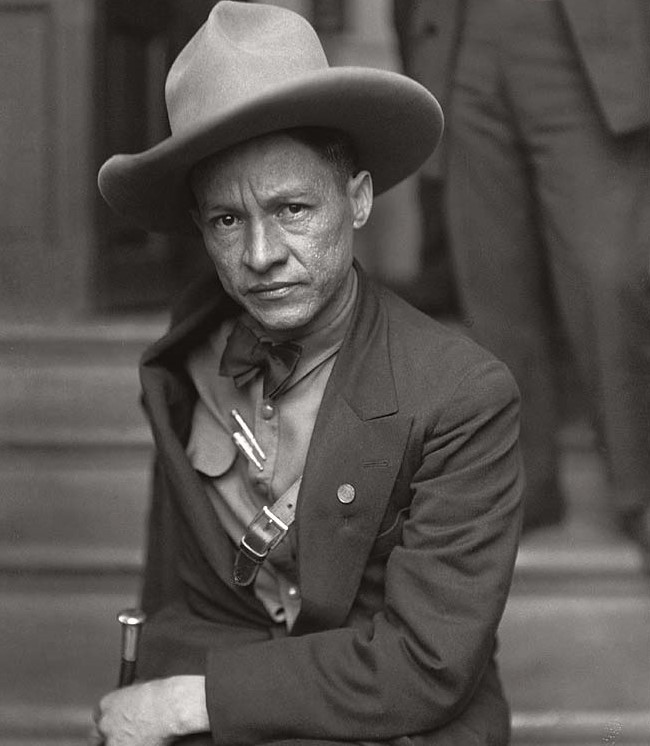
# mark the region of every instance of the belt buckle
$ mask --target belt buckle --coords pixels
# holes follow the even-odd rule
[[[274,514],[267,506],[263,506],[253,520],[249,525],[245,535],[241,539],[240,546],[251,555],[251,558],[261,563],[269,552],[273,549],[283,540],[287,533],[289,527]],[[250,545],[250,541],[253,539],[259,540],[261,546],[257,549]]]
[[[240,540],[239,551],[235,560],[233,571],[235,584],[239,586],[246,586],[251,584],[254,580],[260,567],[271,550],[281,542],[290,528],[270,510],[267,506],[263,506],[249,525],[244,536]]]

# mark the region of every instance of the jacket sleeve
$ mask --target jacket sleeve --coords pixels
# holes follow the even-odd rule
[[[141,595],[141,605],[146,614],[151,615],[182,597],[182,586],[178,573],[178,542],[175,527],[179,521],[173,510],[172,503],[167,496],[167,483],[162,472],[160,461],[155,459],[152,471],[152,492],[147,524],[146,555]]]
[[[493,655],[495,633],[505,605],[514,566],[520,523],[521,472],[518,450],[518,394],[512,378],[502,364],[490,361],[477,364],[456,384],[443,413],[425,427],[419,466],[411,478],[412,502],[401,545],[393,550],[387,564],[384,609],[374,617],[370,631],[341,628],[210,652],[207,665],[206,690],[213,739],[218,744],[251,744],[284,739],[381,740],[438,728],[453,719],[467,706]]]

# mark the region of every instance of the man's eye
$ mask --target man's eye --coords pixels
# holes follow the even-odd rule
[[[305,205],[297,203],[289,203],[283,207],[283,212],[289,215],[294,216],[299,215],[305,211]]]
[[[220,215],[213,218],[210,221],[213,227],[220,228],[230,228],[234,226],[237,222],[236,216],[229,214],[223,214],[225,215]]]

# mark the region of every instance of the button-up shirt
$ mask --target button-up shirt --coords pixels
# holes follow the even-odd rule
[[[248,314],[225,321],[205,343],[188,359],[188,370],[198,393],[187,454],[201,478],[221,522],[229,536],[237,546],[249,525],[262,506],[271,504],[301,478],[314,425],[328,379],[349,324],[356,297],[356,274],[353,289],[340,313],[327,325],[305,330],[295,341],[303,346],[303,352],[285,392],[273,401],[265,399],[262,394],[262,375],[258,374],[241,388],[235,387],[232,377],[219,375],[220,361],[229,336],[238,320],[250,326],[258,335],[265,333]],[[254,583],[254,591],[273,621],[291,628],[300,609],[300,594],[295,557],[295,545],[291,529],[288,537],[273,550],[260,568]],[[239,429],[231,414],[233,409],[237,410],[253,432],[266,457],[261,471],[238,451],[232,439],[232,433]]]

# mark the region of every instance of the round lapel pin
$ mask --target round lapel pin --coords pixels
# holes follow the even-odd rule
[[[344,504],[349,504],[354,500],[356,495],[356,491],[353,485],[348,483],[344,483],[339,486],[337,490],[337,497],[340,502]]]

